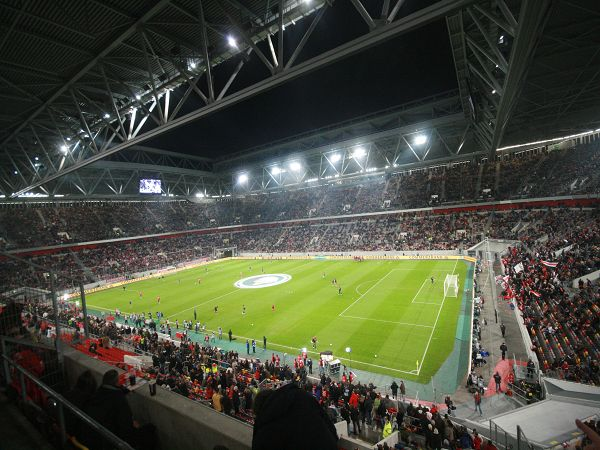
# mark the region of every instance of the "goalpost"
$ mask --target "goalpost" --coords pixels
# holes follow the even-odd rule
[[[234,247],[214,248],[213,249],[213,258],[218,259],[228,257],[233,257],[238,256],[237,246],[232,246]]]
[[[447,297],[457,297],[459,288],[458,284],[458,275],[451,275],[447,274],[445,278],[444,283],[444,295]]]

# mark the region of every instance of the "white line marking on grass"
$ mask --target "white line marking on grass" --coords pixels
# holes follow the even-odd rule
[[[422,284],[420,288],[415,295],[412,300],[411,303],[415,303],[415,300],[416,298],[419,294],[427,282],[429,280],[426,278],[424,282]]]
[[[423,355],[420,361],[420,363],[417,372],[417,377],[420,373],[420,371],[422,367],[430,344],[441,313],[446,297],[445,293],[444,295],[434,323],[432,331],[427,344]],[[453,275],[455,271],[458,260],[459,259],[457,259],[453,268],[451,275]]]
[[[357,289],[364,284],[375,281],[377,281],[377,279],[372,279],[374,280],[367,280],[358,284],[355,289],[355,292],[360,295],[362,295],[362,293]]]
[[[383,277],[376,283],[363,294],[361,295],[352,303],[339,314],[337,316],[342,317],[344,313],[360,300],[371,290],[380,283],[386,278],[393,272],[394,272],[394,269],[392,269]]]
[[[225,297],[236,292],[241,291],[241,289],[237,289],[235,290],[213,298],[201,303],[186,309],[180,311],[172,315],[166,317],[166,319],[169,319],[173,317],[198,307],[214,301]],[[308,263],[305,263],[297,267],[293,268],[286,272],[290,272],[299,268],[313,261],[309,261]]]
[[[195,305],[191,307],[178,312],[172,315],[166,317],[166,319],[176,316],[182,313],[203,305],[225,297],[236,292],[242,291],[240,290],[242,289],[237,289],[235,290],[213,298],[199,304]]]
[[[95,309],[104,310],[112,312],[116,311],[115,310],[114,308],[112,309],[104,307],[97,306],[90,304],[85,305],[89,308]]]
[[[345,318],[361,320],[367,320],[381,322],[390,323],[400,325],[402,325],[420,327],[429,328],[433,328],[432,326],[419,324],[410,323],[394,321],[379,319],[363,317],[345,315],[341,318]]]
[[[353,363],[357,363],[369,366],[376,367],[393,371],[403,373],[414,375],[418,375],[414,370],[410,371],[405,371],[385,366],[378,365],[370,363],[363,362],[352,358],[352,360],[340,357],[337,357],[339,360]],[[274,343],[269,341],[267,345],[272,346],[279,347],[301,352],[302,350],[300,347],[296,347],[279,344]],[[233,335],[237,338],[244,339],[251,341],[253,338],[237,335]],[[318,355],[321,354],[317,351],[307,350],[307,353]],[[210,332],[215,332],[215,330],[210,330],[206,330]],[[242,352],[239,356],[243,356]],[[292,358],[295,356],[290,354]],[[256,354],[251,353],[252,356]]]

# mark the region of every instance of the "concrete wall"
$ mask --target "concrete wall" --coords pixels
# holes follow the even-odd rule
[[[157,429],[159,440],[159,448],[163,450],[212,450],[215,445],[222,445],[231,450],[251,450],[252,434],[253,430],[251,426],[217,412],[199,403],[158,387],[156,396],[150,397],[148,386],[143,386],[128,395],[128,401],[131,406],[135,419],[142,423],[153,423]],[[64,363],[69,385],[73,385],[80,373],[88,369],[93,373],[99,383],[104,373],[113,367],[103,362],[89,357],[71,348],[66,348],[64,356]]]
[[[579,280],[583,280],[584,284],[588,280],[592,281],[592,282],[600,278],[600,270],[597,270],[581,277],[573,280],[572,285],[573,288],[578,288],[578,284]]]

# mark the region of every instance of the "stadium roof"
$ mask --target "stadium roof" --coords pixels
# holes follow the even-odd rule
[[[280,94],[287,85],[297,95],[299,83],[304,79],[309,108],[321,109],[323,92],[317,85],[325,69],[361,68],[371,54],[386,77],[360,72],[371,85],[380,82],[386,103],[373,100],[368,108],[331,115],[325,122],[307,122],[311,128],[320,128],[349,118],[349,114],[361,115],[421,96],[440,93],[458,84],[457,105],[443,120],[431,98],[429,122],[395,117],[395,126],[385,128],[390,144],[411,152],[415,159],[404,161],[379,149],[377,142],[369,144],[381,157],[378,166],[421,163],[441,149],[450,157],[470,141],[469,151],[491,153],[503,144],[598,127],[598,94],[600,9],[596,1],[447,0],[422,2],[407,0],[252,0],[160,0],[151,3],[140,0],[65,0],[59,5],[39,0],[6,0],[0,6],[0,190],[8,197],[28,192],[57,193],[63,191],[90,195],[92,183],[106,184],[115,195],[122,194],[123,179],[132,181],[144,171],[192,178],[183,192],[194,192],[189,186],[207,183],[221,192],[231,191],[231,176],[222,174],[238,167],[231,157],[214,161],[215,154],[191,147],[186,139],[203,141],[210,131],[217,138],[235,134],[235,119],[252,125],[250,115],[264,119],[261,127],[285,129],[285,101],[274,102],[270,111],[261,111],[267,90]],[[347,123],[338,134],[322,129],[312,137],[292,138],[297,152],[330,152],[316,141],[353,145],[344,135]],[[439,47],[440,59],[420,65],[418,49],[418,29],[436,38],[446,19],[449,39],[442,33]],[[401,73],[410,71],[396,64],[408,55],[403,67],[416,66],[423,80],[412,84],[402,78],[403,91],[413,91],[413,97],[394,95]],[[280,142],[262,148],[250,160],[263,165],[291,150]],[[134,145],[161,142],[160,136],[171,130],[170,139],[185,143],[176,154]],[[439,73],[446,74],[450,43],[456,74],[449,84],[426,76],[439,62]],[[434,137],[419,154],[405,137],[422,129]],[[327,90],[332,98],[344,91],[342,77]],[[256,143],[246,145],[238,138],[227,152],[246,150]],[[256,99],[241,115],[235,105]],[[266,133],[262,136],[286,137],[286,133]],[[308,130],[290,127],[290,135]],[[114,180],[117,170],[122,171],[122,181]],[[432,84],[430,92],[416,87]],[[257,154],[269,156],[260,163]],[[186,132],[172,131],[188,125]]]

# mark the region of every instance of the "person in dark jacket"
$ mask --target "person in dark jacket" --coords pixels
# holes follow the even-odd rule
[[[336,450],[338,438],[334,426],[312,395],[302,390],[293,382],[273,391],[267,390],[259,392],[255,400],[255,410],[256,416],[253,433],[252,450]]]
[[[353,429],[353,433],[356,435],[360,434],[361,430],[360,425],[360,416],[358,408],[354,406],[352,406],[350,410],[350,416],[352,421]]]
[[[112,368],[104,374],[102,384],[88,403],[86,413],[116,435],[134,447],[146,450],[153,449],[156,443],[155,434],[155,427],[150,424],[140,427],[134,422],[132,412],[126,398],[126,392],[118,385],[118,372]]]
[[[67,400],[82,411],[86,409],[89,402],[95,393],[97,388],[97,384],[91,372],[88,369],[80,374],[74,387],[63,395]],[[83,424],[78,417],[68,409],[64,408],[67,432],[77,438],[80,442],[84,443],[86,431]]]

